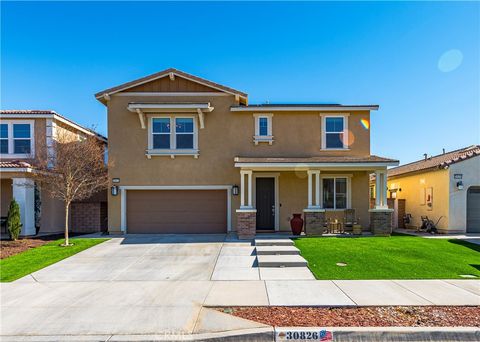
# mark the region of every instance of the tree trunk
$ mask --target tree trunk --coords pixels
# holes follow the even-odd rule
[[[69,246],[69,226],[68,228],[69,222],[69,211],[70,203],[66,203],[65,208],[65,246]]]

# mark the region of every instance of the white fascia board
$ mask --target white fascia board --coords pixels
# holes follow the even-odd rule
[[[130,186],[119,186],[120,189],[129,190],[227,190],[232,189],[233,185],[183,185],[161,186],[154,186],[156,185],[148,186],[150,185],[142,186],[134,186],[136,185]]]
[[[319,168],[324,169],[324,168],[333,169],[359,169],[366,170],[373,169],[371,170],[385,168],[389,166],[395,166],[399,164],[398,162],[387,162],[365,163],[248,163],[236,162],[235,167],[243,168],[260,169],[288,169],[299,170],[315,168]]]
[[[14,173],[24,173],[22,172],[29,173],[33,171],[33,169],[31,168],[0,168],[0,172],[3,173],[9,173],[7,172]]]
[[[233,96],[232,94],[216,92],[123,92],[121,93],[114,94],[111,96],[117,96],[122,97],[127,96],[136,96],[143,97],[141,96],[149,97],[153,96],[158,97],[180,97],[187,96],[194,97],[209,96],[207,97],[216,96]]]
[[[158,79],[170,76],[170,74],[172,74],[176,77],[179,77],[184,79],[189,80],[195,83],[201,84],[213,89],[219,90],[219,91],[233,95],[237,95],[242,98],[246,100],[246,97],[236,93],[225,90],[210,84],[207,84],[198,80],[196,80],[186,76],[180,75],[174,72],[170,72],[172,73],[167,73],[162,75],[160,75],[154,78],[148,79],[144,81],[131,84],[119,89],[112,91],[108,93],[102,93],[95,97],[98,99],[102,98],[106,95],[112,95],[123,91],[124,90],[132,88],[146,83],[154,81]]]
[[[263,107],[231,107],[229,111],[236,112],[255,112],[288,111],[340,111],[340,112],[348,110],[348,111],[373,110],[378,110],[380,106],[336,106],[332,107],[316,106],[310,106],[306,107],[302,106],[296,106],[292,105],[287,107],[285,106],[273,107],[275,106]]]
[[[148,109],[155,110],[183,110],[185,109],[195,111],[199,109],[206,112],[211,112],[214,108],[210,106],[210,103],[195,103],[191,104],[191,103],[184,104],[176,103],[169,104],[139,103],[132,103],[127,106],[129,111],[134,112],[138,109],[145,110],[150,110]]]

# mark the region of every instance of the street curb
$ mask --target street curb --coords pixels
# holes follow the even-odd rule
[[[476,327],[310,327],[306,328],[298,327],[277,327],[275,330],[275,336],[280,332],[289,331],[317,331],[326,330],[333,333],[333,341],[338,342],[364,342],[377,341],[388,342],[407,341],[411,342],[415,341],[480,341],[480,329]],[[297,339],[296,341],[313,341],[311,340],[305,340]],[[276,341],[282,341],[281,338]]]

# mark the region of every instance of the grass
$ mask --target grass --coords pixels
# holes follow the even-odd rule
[[[402,235],[396,235],[389,237],[354,237],[350,238],[334,237],[308,237],[295,239],[295,244],[300,250],[303,257],[308,261],[310,269],[317,279],[448,279],[463,278],[459,275],[474,275],[480,278],[480,246],[460,240],[448,239],[431,239]],[[348,266],[336,266],[340,262],[346,263]]]
[[[55,240],[39,247],[34,248],[10,257],[0,260],[0,282],[10,282],[55,263],[109,239],[90,239],[74,238],[69,241],[75,245],[67,247],[59,246],[64,243],[64,239]]]

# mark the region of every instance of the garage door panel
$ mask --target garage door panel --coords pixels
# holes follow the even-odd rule
[[[127,193],[127,232],[132,233],[225,233],[227,225],[227,191],[223,190],[129,190]]]

